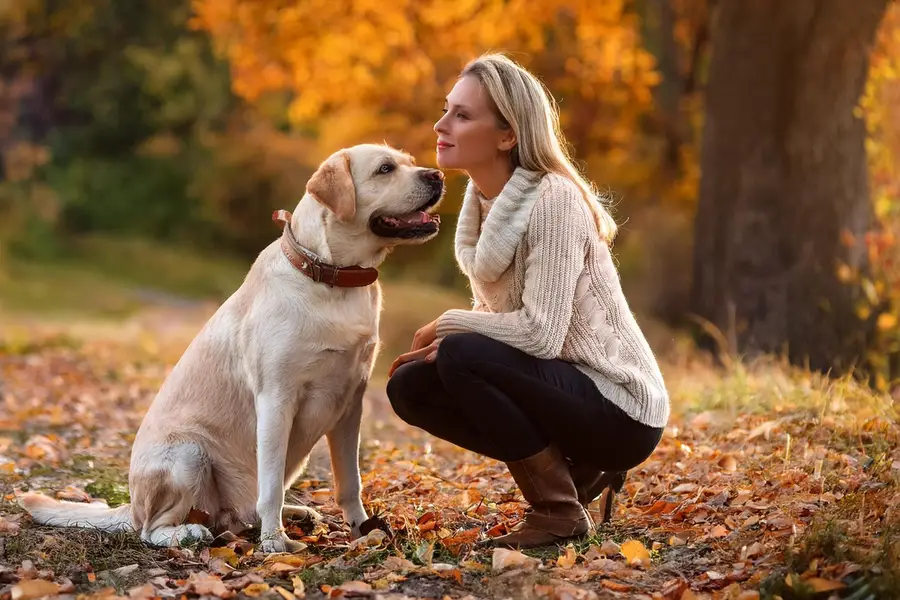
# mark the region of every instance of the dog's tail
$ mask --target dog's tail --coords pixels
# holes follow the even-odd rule
[[[88,528],[98,529],[110,533],[128,531],[133,531],[130,505],[126,504],[112,509],[102,503],[84,503],[64,501],[59,501],[41,494],[29,493],[20,497],[20,503],[36,523],[50,526]]]

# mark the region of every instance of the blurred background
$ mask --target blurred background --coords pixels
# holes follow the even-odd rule
[[[467,61],[486,51],[503,51],[541,77],[559,103],[565,132],[580,166],[599,189],[610,195],[621,231],[614,248],[626,292],[657,353],[664,355],[686,339],[726,357],[774,352],[815,369],[858,373],[879,388],[891,388],[900,371],[900,276],[896,235],[900,220],[900,4],[886,0],[590,0],[371,1],[363,0],[0,0],[0,309],[5,326],[58,319],[127,320],[161,307],[169,312],[156,325],[162,329],[180,311],[208,314],[238,286],[255,255],[281,233],[269,216],[275,208],[294,208],[315,165],[337,148],[360,142],[387,142],[415,154],[422,165],[434,165],[434,123],[440,116],[444,96]],[[384,364],[407,347],[415,330],[447,308],[468,305],[468,291],[453,259],[452,241],[464,180],[451,172],[440,237],[426,246],[396,251],[385,265]]]

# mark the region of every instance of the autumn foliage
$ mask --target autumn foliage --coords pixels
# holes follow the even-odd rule
[[[560,101],[564,124],[584,163],[604,181],[603,173],[623,169],[639,150],[639,121],[652,107],[652,89],[659,81],[652,56],[642,45],[638,19],[623,0],[559,0],[537,3],[527,1],[449,2],[432,1],[388,3],[352,0],[287,3],[203,0],[195,2],[195,25],[209,31],[231,65],[236,93],[254,102],[281,92],[294,125],[315,132],[322,153],[364,139],[389,140],[424,158],[433,160],[433,123],[439,118],[444,98],[465,63],[487,49],[512,49],[514,58],[538,72]]]

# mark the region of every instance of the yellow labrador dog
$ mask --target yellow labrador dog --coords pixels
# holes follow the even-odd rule
[[[396,244],[423,243],[438,234],[439,218],[431,213],[445,193],[441,171],[415,166],[410,156],[387,146],[366,144],[339,151],[324,161],[307,183],[306,191],[292,215],[280,210],[285,221],[284,235],[261,252],[240,287],[205,324],[163,384],[142,423],[132,449],[129,479],[131,504],[112,509],[104,505],[61,502],[40,494],[24,494],[22,504],[38,523],[59,526],[93,527],[108,531],[136,530],[148,544],[164,546],[211,538],[211,531],[242,531],[251,523],[260,523],[262,552],[283,552],[296,547],[283,530],[282,515],[319,518],[312,508],[284,505],[284,493],[301,472],[316,441],[327,435],[338,505],[355,538],[367,516],[362,504],[358,457],[362,399],[376,356],[381,295],[376,268]],[[193,508],[209,514],[208,526],[186,520]]]

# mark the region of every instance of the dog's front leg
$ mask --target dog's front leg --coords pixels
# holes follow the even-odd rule
[[[260,550],[267,553],[276,552],[294,551],[302,548],[300,544],[289,539],[283,529],[282,514],[284,502],[284,486],[286,457],[294,414],[289,414],[289,407],[293,406],[293,396],[287,392],[271,394],[263,393],[257,399],[256,405],[257,423],[257,486],[258,490],[257,509],[261,524],[260,541]]]
[[[334,479],[336,500],[342,511],[345,522],[349,524],[354,538],[360,537],[360,525],[368,518],[361,500],[361,483],[359,469],[359,437],[362,412],[362,397],[366,386],[361,386],[345,413],[327,435]]]

